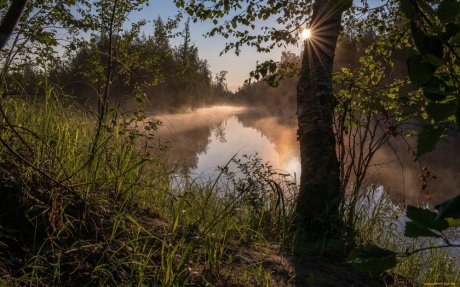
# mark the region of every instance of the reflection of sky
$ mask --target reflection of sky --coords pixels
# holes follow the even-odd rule
[[[295,172],[298,176],[300,173],[300,165],[298,156],[286,162],[282,162],[281,157],[277,151],[275,144],[271,143],[267,137],[255,129],[248,127],[244,127],[235,116],[234,116],[225,121],[224,125],[225,133],[225,142],[220,141],[217,137],[213,135],[211,143],[207,146],[207,152],[199,155],[198,164],[197,168],[192,172],[195,174],[210,175],[215,172],[217,166],[224,166],[236,153],[239,158],[245,154],[253,154],[257,153],[264,163],[268,161],[275,169],[280,169],[292,174]]]
[[[221,37],[209,38],[204,38],[202,35],[211,30],[214,26],[211,21],[203,22],[192,23],[191,27],[192,39],[197,47],[199,48],[200,56],[208,60],[211,70],[214,74],[220,71],[225,70],[229,72],[227,78],[229,84],[229,88],[233,90],[241,86],[245,79],[249,78],[249,74],[254,68],[257,61],[263,61],[271,59],[278,60],[284,48],[276,48],[269,54],[258,54],[254,48],[243,48],[239,57],[232,53],[223,56],[219,56],[220,52],[222,51],[227,40]],[[173,16],[178,12],[173,0],[149,0],[150,5],[140,12],[135,13],[129,17],[132,22],[143,18],[147,20],[151,20],[155,19],[159,16],[165,18]],[[143,31],[147,34],[151,34],[153,29],[151,24],[148,24]],[[300,47],[295,46],[291,46],[287,49],[296,53],[300,53]],[[382,3],[382,0],[369,0],[370,4]],[[177,45],[181,41],[178,39],[174,39],[172,44]],[[360,0],[353,0],[357,4],[361,2]]]
[[[276,116],[264,114],[258,114],[255,110],[226,106],[214,106],[183,114],[163,115],[157,117],[163,120],[165,124],[159,132],[160,138],[169,139],[171,144],[169,151],[172,160],[181,162],[185,159],[190,158],[187,168],[193,168],[192,173],[197,176],[201,175],[205,178],[213,177],[218,166],[224,166],[236,152],[240,155],[258,153],[263,162],[269,161],[273,168],[287,172],[291,174],[295,173],[298,181],[300,177],[299,145],[296,139],[297,125],[295,121],[277,120]],[[400,200],[404,198],[407,203],[415,204],[424,198],[420,190],[420,167],[407,151],[407,145],[395,138],[392,142],[392,148],[385,147],[375,154],[372,165],[376,165],[368,170],[366,183],[373,183],[384,186],[394,199]],[[460,138],[440,142],[438,151],[424,156],[423,161],[436,176],[440,179],[429,183],[430,192],[433,198],[432,205],[436,204],[458,195],[458,189],[454,187],[460,186],[460,177],[458,177],[460,149]],[[405,167],[402,171],[398,161]]]

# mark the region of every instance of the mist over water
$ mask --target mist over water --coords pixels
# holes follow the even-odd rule
[[[296,135],[297,123],[294,115],[272,114],[263,109],[238,106],[213,106],[186,112],[156,115],[155,118],[161,120],[163,124],[159,131],[159,139],[169,147],[166,154],[168,159],[190,173],[194,177],[212,178],[216,176],[218,166],[224,166],[235,154],[239,157],[257,153],[265,162],[269,162],[275,169],[289,173],[298,180],[300,176],[299,148]],[[426,200],[421,192],[420,169],[424,165],[438,178],[428,182],[432,205],[442,202],[460,193],[460,138],[457,134],[439,142],[436,151],[421,157],[420,162],[415,162],[406,145],[400,139],[390,139],[391,146],[384,146],[375,156],[372,165],[368,172],[367,184],[382,185],[385,189],[396,202],[403,202],[411,204],[425,204]],[[408,141],[415,148],[415,140]]]

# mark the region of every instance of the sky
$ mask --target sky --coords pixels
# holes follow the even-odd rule
[[[227,77],[228,88],[233,91],[237,90],[249,77],[249,73],[254,69],[258,61],[261,62],[268,60],[279,60],[285,48],[279,48],[275,49],[268,54],[258,54],[254,48],[245,47],[238,57],[232,52],[219,56],[228,40],[218,36],[211,38],[205,38],[204,34],[213,28],[213,23],[209,22],[203,22],[191,23],[191,29],[192,41],[198,48],[200,57],[207,60],[211,71],[214,74],[224,70],[228,72]],[[177,14],[178,10],[172,0],[150,0],[149,5],[140,12],[133,13],[130,17],[131,22],[141,19],[145,19],[150,22],[160,16],[164,19],[171,17]],[[286,49],[298,54],[301,52],[300,41],[298,46],[291,46]],[[144,31],[151,34],[153,24],[148,23]],[[180,44],[180,39],[173,39],[171,44],[176,45]],[[381,0],[372,0],[369,2],[381,2]]]

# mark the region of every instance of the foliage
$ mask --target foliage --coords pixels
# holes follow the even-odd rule
[[[153,142],[158,123],[141,114],[131,115],[121,114],[115,109],[109,112],[110,101],[130,94],[140,103],[148,99],[158,106],[177,107],[184,105],[194,107],[227,97],[226,72],[222,70],[213,80],[206,61],[199,58],[197,46],[192,44],[189,19],[181,33],[184,42],[176,48],[171,46],[170,39],[177,28],[179,18],[164,21],[159,17],[153,24],[153,36],[139,36],[147,21],[141,20],[126,28],[128,15],[143,8],[147,0],[63,1],[30,1],[7,49],[2,51],[3,94],[39,94],[24,100],[1,98],[0,185],[6,199],[0,225],[0,271],[8,273],[16,284],[43,285],[63,285],[72,283],[92,285],[152,285],[175,286],[188,284],[205,285],[216,281],[224,282],[233,269],[240,247],[257,243],[266,247],[285,240],[292,217],[296,185],[256,157],[247,156],[245,160],[235,160],[238,172],[222,166],[221,173],[231,183],[226,186],[216,181],[200,185],[194,179],[178,178],[179,184],[174,185],[174,176],[162,160],[160,147],[139,143]],[[460,5],[458,1],[417,1],[401,0],[373,9],[366,4],[361,9],[354,7],[346,17],[345,37],[357,35],[372,43],[366,47],[357,67],[341,69],[335,76],[338,107],[336,111],[339,136],[361,138],[361,152],[341,150],[342,163],[349,163],[348,170],[342,166],[343,184],[348,184],[347,173],[354,171],[358,178],[354,189],[359,190],[374,152],[391,136],[403,135],[402,125],[406,119],[420,115],[419,107],[423,107],[423,117],[431,121],[420,132],[417,156],[431,151],[447,129],[459,124],[458,59]],[[177,6],[185,9],[193,21],[210,19],[216,26],[208,36],[219,35],[234,42],[227,43],[223,52],[234,51],[238,54],[243,46],[255,47],[258,52],[269,52],[276,47],[298,44],[298,33],[310,20],[312,1],[266,1],[263,6],[259,1],[175,1]],[[460,225],[459,206],[460,198],[456,197],[438,206],[436,212],[408,206],[405,235],[412,238],[429,237],[444,239],[446,245],[401,252],[367,244],[351,253],[349,259],[356,267],[373,272],[395,267],[398,257],[407,257],[431,248],[456,246],[445,236],[448,229]],[[299,58],[291,53],[284,53],[279,62],[269,61],[259,64],[250,76],[276,86],[287,78],[298,76]],[[400,26],[408,23],[393,10],[398,4],[411,23],[412,41],[418,52],[407,59],[409,78],[420,91],[410,91],[404,77],[388,76],[395,71],[395,50],[409,49],[412,43]],[[77,97],[92,97],[99,101],[99,118],[88,117],[73,107],[62,91]],[[257,260],[257,279],[238,278],[238,283],[260,285],[270,282],[272,274],[263,269],[264,258]],[[329,1],[336,4],[329,9],[346,10],[353,2],[348,1]],[[366,20],[360,23],[351,17],[357,12],[368,13]],[[240,95],[249,94],[259,83],[241,88]],[[8,1],[0,4],[0,13],[5,14]],[[363,143],[369,140],[371,149],[363,152]],[[354,222],[354,205],[347,217]],[[64,56],[60,50],[64,45],[66,49]]]
[[[265,236],[268,232],[254,222],[263,222],[276,229],[275,220],[286,222],[286,207],[274,217],[268,214],[277,203],[272,197],[262,194],[257,213],[251,209],[247,200],[242,201],[235,190],[219,188],[213,183],[174,186],[174,175],[162,156],[162,146],[155,146],[155,133],[158,123],[141,113],[127,114],[108,109],[117,86],[125,88],[130,95],[137,93],[172,76],[183,83],[180,88],[188,92],[200,83],[195,95],[207,88],[226,94],[225,72],[213,84],[206,62],[198,58],[198,50],[191,43],[189,27],[185,29],[184,45],[175,49],[168,44],[173,21],[165,24],[159,18],[155,23],[154,36],[139,37],[142,22],[134,23],[127,32],[124,27],[126,16],[141,7],[146,1],[110,1],[60,1],[54,2],[30,1],[28,10],[18,28],[9,51],[1,51],[6,55],[2,96],[0,103],[0,191],[2,198],[0,220],[0,276],[13,285],[55,286],[59,285],[164,286],[206,285],[212,282],[259,286],[272,282],[271,271],[265,269],[262,253],[269,249],[272,256],[277,250]],[[95,88],[100,107],[97,118],[80,110],[64,91],[70,87],[62,82],[75,80],[77,74]],[[67,54],[54,53],[59,48],[58,32],[68,32]],[[244,264],[236,262],[242,256],[241,249],[255,254]],[[21,100],[4,91],[30,95]],[[43,30],[46,37],[34,39]],[[89,38],[79,38],[83,32],[89,34]],[[54,30],[47,24],[63,26]],[[36,29],[25,35],[23,29]],[[70,91],[79,90],[79,86],[72,86]],[[270,179],[271,184],[279,186],[276,180]],[[36,20],[36,27],[28,26]]]
[[[408,206],[406,210],[406,215],[409,220],[405,223],[404,236],[411,238],[429,237],[440,238],[445,242],[445,245],[433,245],[426,247],[419,247],[411,251],[396,253],[377,247],[369,248],[365,246],[354,251],[349,258],[349,263],[359,268],[363,268],[367,270],[376,272],[386,270],[395,267],[397,263],[396,257],[406,257],[411,256],[417,253],[433,249],[452,247],[459,247],[459,245],[454,244],[449,241],[446,231],[450,228],[458,227],[458,223],[460,218],[457,213],[457,208],[456,203],[459,197],[457,197],[437,206],[438,213],[426,209]],[[368,263],[369,265],[363,264]]]
[[[372,272],[379,271],[391,268],[396,265],[396,253],[380,248],[376,246],[369,245],[353,251],[348,258],[351,263],[358,268],[368,271]]]
[[[268,53],[275,48],[298,45],[300,32],[310,23],[313,5],[313,1],[309,0],[292,2],[286,1],[268,1],[264,4],[254,0],[234,1],[230,2],[211,0],[198,2],[192,1],[174,0],[178,8],[182,8],[188,15],[192,16],[194,21],[211,21],[216,26],[205,35],[212,37],[220,36],[228,40],[222,53],[233,51],[239,55],[243,46],[254,47],[258,53]],[[299,74],[291,69],[287,71],[277,67],[279,63],[269,60],[257,65],[251,76],[257,80],[264,78],[273,86],[277,86],[280,80]],[[331,1],[325,9],[329,11],[344,11],[352,6],[352,0],[341,0],[339,1]]]
[[[62,29],[68,29],[68,34],[69,39],[76,35],[73,33],[80,29],[87,30],[87,25],[80,19],[76,13],[71,13],[72,10],[79,10],[79,7],[86,7],[88,1],[64,1],[28,1],[26,8],[15,29],[10,40],[5,48],[1,50],[2,77],[10,70],[14,70],[24,64],[32,60],[46,68],[50,64],[56,61],[57,51],[58,47],[61,43],[59,34]],[[9,3],[5,0],[0,7],[0,15],[5,15]]]
[[[140,35],[141,26],[137,26],[112,37],[114,42],[109,95],[113,107],[120,105],[124,108],[131,109],[136,106],[148,105],[149,109],[178,109],[184,106],[189,107],[197,107],[217,101],[225,100],[228,96],[228,92],[225,88],[225,77],[213,82],[207,62],[199,57],[197,47],[189,41],[187,50],[184,54],[184,44],[174,48],[170,43],[178,24],[178,18],[170,19],[166,22],[159,18],[153,21],[153,35]],[[67,93],[73,96],[79,102],[91,107],[95,105],[97,99],[103,96],[107,69],[105,61],[108,59],[105,51],[109,42],[96,35],[91,38],[80,40],[75,51],[65,55],[59,63],[55,65],[48,71],[42,71],[32,62],[25,64],[14,73],[10,73],[6,76],[15,80],[10,83],[18,83],[10,86],[19,87],[26,90],[29,95],[36,92],[34,83],[45,77],[50,81],[61,87]]]
[[[264,235],[271,238],[276,238],[283,242],[287,236],[291,219],[293,202],[296,197],[298,187],[289,174],[274,170],[268,163],[263,163],[257,154],[249,155],[244,154],[241,158],[235,158],[230,162],[236,166],[228,165],[220,168],[222,173],[231,183],[242,203],[250,208],[249,212],[256,215],[257,221],[252,222],[251,227],[258,230],[262,230]],[[271,204],[267,205],[267,199]]]
[[[417,155],[421,155],[434,149],[437,142],[447,128],[458,125],[459,102],[458,69],[460,63],[457,46],[458,22],[460,15],[460,3],[456,1],[441,1],[440,5],[435,5],[429,1],[410,1],[402,0],[399,5],[402,11],[411,22],[411,31],[413,40],[419,53],[411,56],[407,59],[409,77],[412,83],[421,88],[426,101],[425,106],[425,117],[430,119],[430,123],[423,128],[418,139]],[[451,243],[445,233],[450,228],[458,226],[457,201],[458,197],[436,206],[437,212],[427,210],[411,206],[407,207],[406,216],[411,220],[406,223],[404,234],[408,237],[440,237],[446,244],[418,249],[413,251],[400,254],[402,256],[409,256],[413,254],[434,248],[456,247],[457,245]],[[395,266],[397,261],[392,262],[392,266],[377,263],[385,253],[374,252],[373,256],[381,271]]]
[[[460,3],[456,1],[444,0],[437,5],[432,1],[414,1],[401,0],[401,10],[411,22],[412,38],[417,48],[418,54],[413,55],[407,60],[409,76],[413,84],[422,89],[426,100],[425,109],[425,117],[431,121],[422,131],[419,140],[418,156],[434,149],[435,144],[446,129],[459,124],[460,106],[459,85],[458,81],[459,75],[460,53],[458,49],[460,28],[459,24],[460,10]]]
[[[362,247],[351,252],[347,261],[359,270],[370,271],[384,278],[386,283],[390,285],[415,286],[420,286],[427,282],[453,282],[458,283],[460,279],[458,269],[455,262],[457,257],[445,248],[436,248],[443,239],[435,237],[406,238],[403,232],[407,218],[404,213],[404,208],[395,204],[381,186],[370,185],[363,188],[353,201],[357,203],[353,215],[356,219],[356,235],[357,245]],[[383,265],[389,266],[391,262],[392,267],[382,273]],[[410,257],[404,254],[415,252]],[[393,264],[397,259],[397,265]],[[419,249],[425,249],[418,252]]]
[[[2,60],[3,67],[2,77],[6,79],[4,88],[9,94],[16,93],[35,94],[38,82],[45,77],[50,81],[60,86],[68,93],[74,96],[81,102],[94,106],[97,101],[104,115],[109,109],[107,101],[111,98],[130,107],[131,99],[135,99],[138,105],[144,104],[148,101],[159,108],[173,107],[181,108],[180,98],[187,98],[183,105],[196,107],[227,96],[226,92],[217,84],[213,83],[207,62],[199,58],[196,46],[192,44],[188,23],[183,33],[184,44],[173,48],[168,40],[177,35],[176,30],[180,20],[179,16],[169,19],[165,22],[160,18],[153,21],[153,33],[148,36],[141,36],[141,29],[146,27],[147,20],[127,23],[128,16],[133,12],[139,11],[148,4],[145,0],[125,2],[116,0],[98,1],[82,1],[77,2],[65,1],[42,3],[29,1],[27,8],[6,49],[2,51],[3,55]],[[3,6],[3,14],[8,6]],[[22,76],[28,72],[27,78]]]
[[[39,99],[32,103],[10,98],[2,103],[9,121],[18,131],[21,137],[16,137],[3,118],[0,122],[2,145],[0,149],[0,192],[2,196],[0,223],[0,274],[9,284],[32,285],[36,286],[77,284],[82,285],[131,285],[174,286],[216,284],[227,282],[247,286],[257,286],[290,279],[273,275],[265,265],[264,253],[276,257],[279,249],[274,242],[278,243],[284,227],[280,222],[288,222],[292,207],[288,200],[283,199],[284,205],[280,205],[279,196],[285,196],[278,190],[289,182],[287,178],[265,177],[273,173],[266,166],[257,164],[257,175],[249,171],[252,160],[240,162],[241,166],[249,166],[246,181],[259,180],[273,185],[276,196],[264,192],[268,187],[251,189],[258,197],[255,210],[249,192],[242,193],[236,186],[226,185],[222,175],[220,182],[200,182],[176,177],[164,160],[161,147],[154,144],[156,122],[141,115],[123,114],[102,133],[101,142],[91,164],[87,162],[94,133],[94,119],[72,105],[71,99],[61,102],[64,97],[58,89],[47,86],[45,102]],[[144,146],[144,139],[148,139],[149,145]]]
[[[357,54],[361,55],[353,68],[344,67],[334,74],[334,88],[338,104],[335,110],[336,118],[334,124],[337,146],[337,152],[340,164],[340,179],[343,192],[353,200],[345,207],[351,209],[346,223],[350,231],[354,229],[355,219],[353,215],[356,202],[352,202],[361,190],[368,174],[368,169],[373,162],[376,154],[388,143],[391,138],[400,138],[404,141],[405,133],[411,130],[407,127],[407,122],[418,115],[416,95],[403,101],[403,96],[409,85],[402,75],[398,75],[398,68],[395,63],[398,59],[398,52],[408,48],[407,35],[404,31],[400,32],[396,25],[389,27],[387,34],[373,35],[369,32],[361,37],[371,39],[349,40],[341,40],[348,46],[355,47]],[[393,13],[392,17],[399,18],[398,13]],[[362,45],[367,42],[372,44]]]

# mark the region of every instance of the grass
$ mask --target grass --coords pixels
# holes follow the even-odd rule
[[[288,259],[289,250],[288,231],[292,219],[297,187],[288,176],[275,171],[254,155],[233,162],[235,169],[224,166],[217,180],[209,181],[193,179],[175,172],[175,168],[164,160],[162,145],[152,145],[157,123],[138,113],[130,115],[113,113],[106,124],[93,154],[95,120],[92,116],[83,112],[57,90],[47,86],[45,95],[39,100],[1,99],[4,115],[0,119],[1,138],[0,153],[0,195],[4,200],[0,205],[0,278],[11,286],[285,286],[294,283],[294,270]],[[402,239],[397,234],[393,219],[402,212],[392,206],[386,197],[380,196],[370,210],[364,203],[356,212],[358,245],[369,241],[400,252]],[[439,249],[429,256],[415,256],[404,260],[389,274],[415,285],[429,281],[458,280],[458,273]],[[364,202],[374,193],[365,191],[357,201]],[[311,281],[314,286],[317,279],[312,276]],[[326,276],[330,270],[318,276]]]
[[[265,185],[237,187],[228,174],[218,182],[199,182],[178,177],[169,164],[163,161],[161,146],[144,145],[155,135],[151,125],[140,115],[123,115],[108,121],[98,143],[95,154],[91,154],[95,125],[93,117],[72,106],[71,101],[64,103],[60,92],[48,87],[46,95],[40,100],[3,99],[2,106],[9,122],[2,116],[1,137],[4,144],[0,147],[0,193],[6,200],[2,205],[16,207],[5,211],[0,218],[0,256],[0,275],[10,285],[53,286],[146,286],[223,285],[228,283],[243,286],[267,286],[279,279],[271,277],[271,271],[264,268],[263,259],[254,249],[273,248],[279,234],[285,233],[286,214],[291,207],[279,203],[279,192],[286,181],[270,179]],[[235,268],[241,268],[241,250],[250,250],[245,272],[235,272]],[[250,175],[238,182],[251,180]],[[257,206],[253,201],[259,196]],[[276,190],[275,197],[270,190]]]
[[[435,247],[442,243],[433,239],[425,238],[411,239],[404,236],[405,212],[404,208],[394,204],[381,187],[371,186],[359,195],[357,199],[357,207],[355,215],[357,219],[356,228],[357,245],[374,244],[389,250],[400,253],[410,252],[423,247]],[[401,257],[397,267],[387,272],[387,276],[393,281],[396,286],[424,286],[425,283],[455,283],[457,287],[460,283],[460,270],[456,264],[459,259],[458,254],[456,257],[451,255],[447,249],[439,249],[433,248],[408,257]]]

